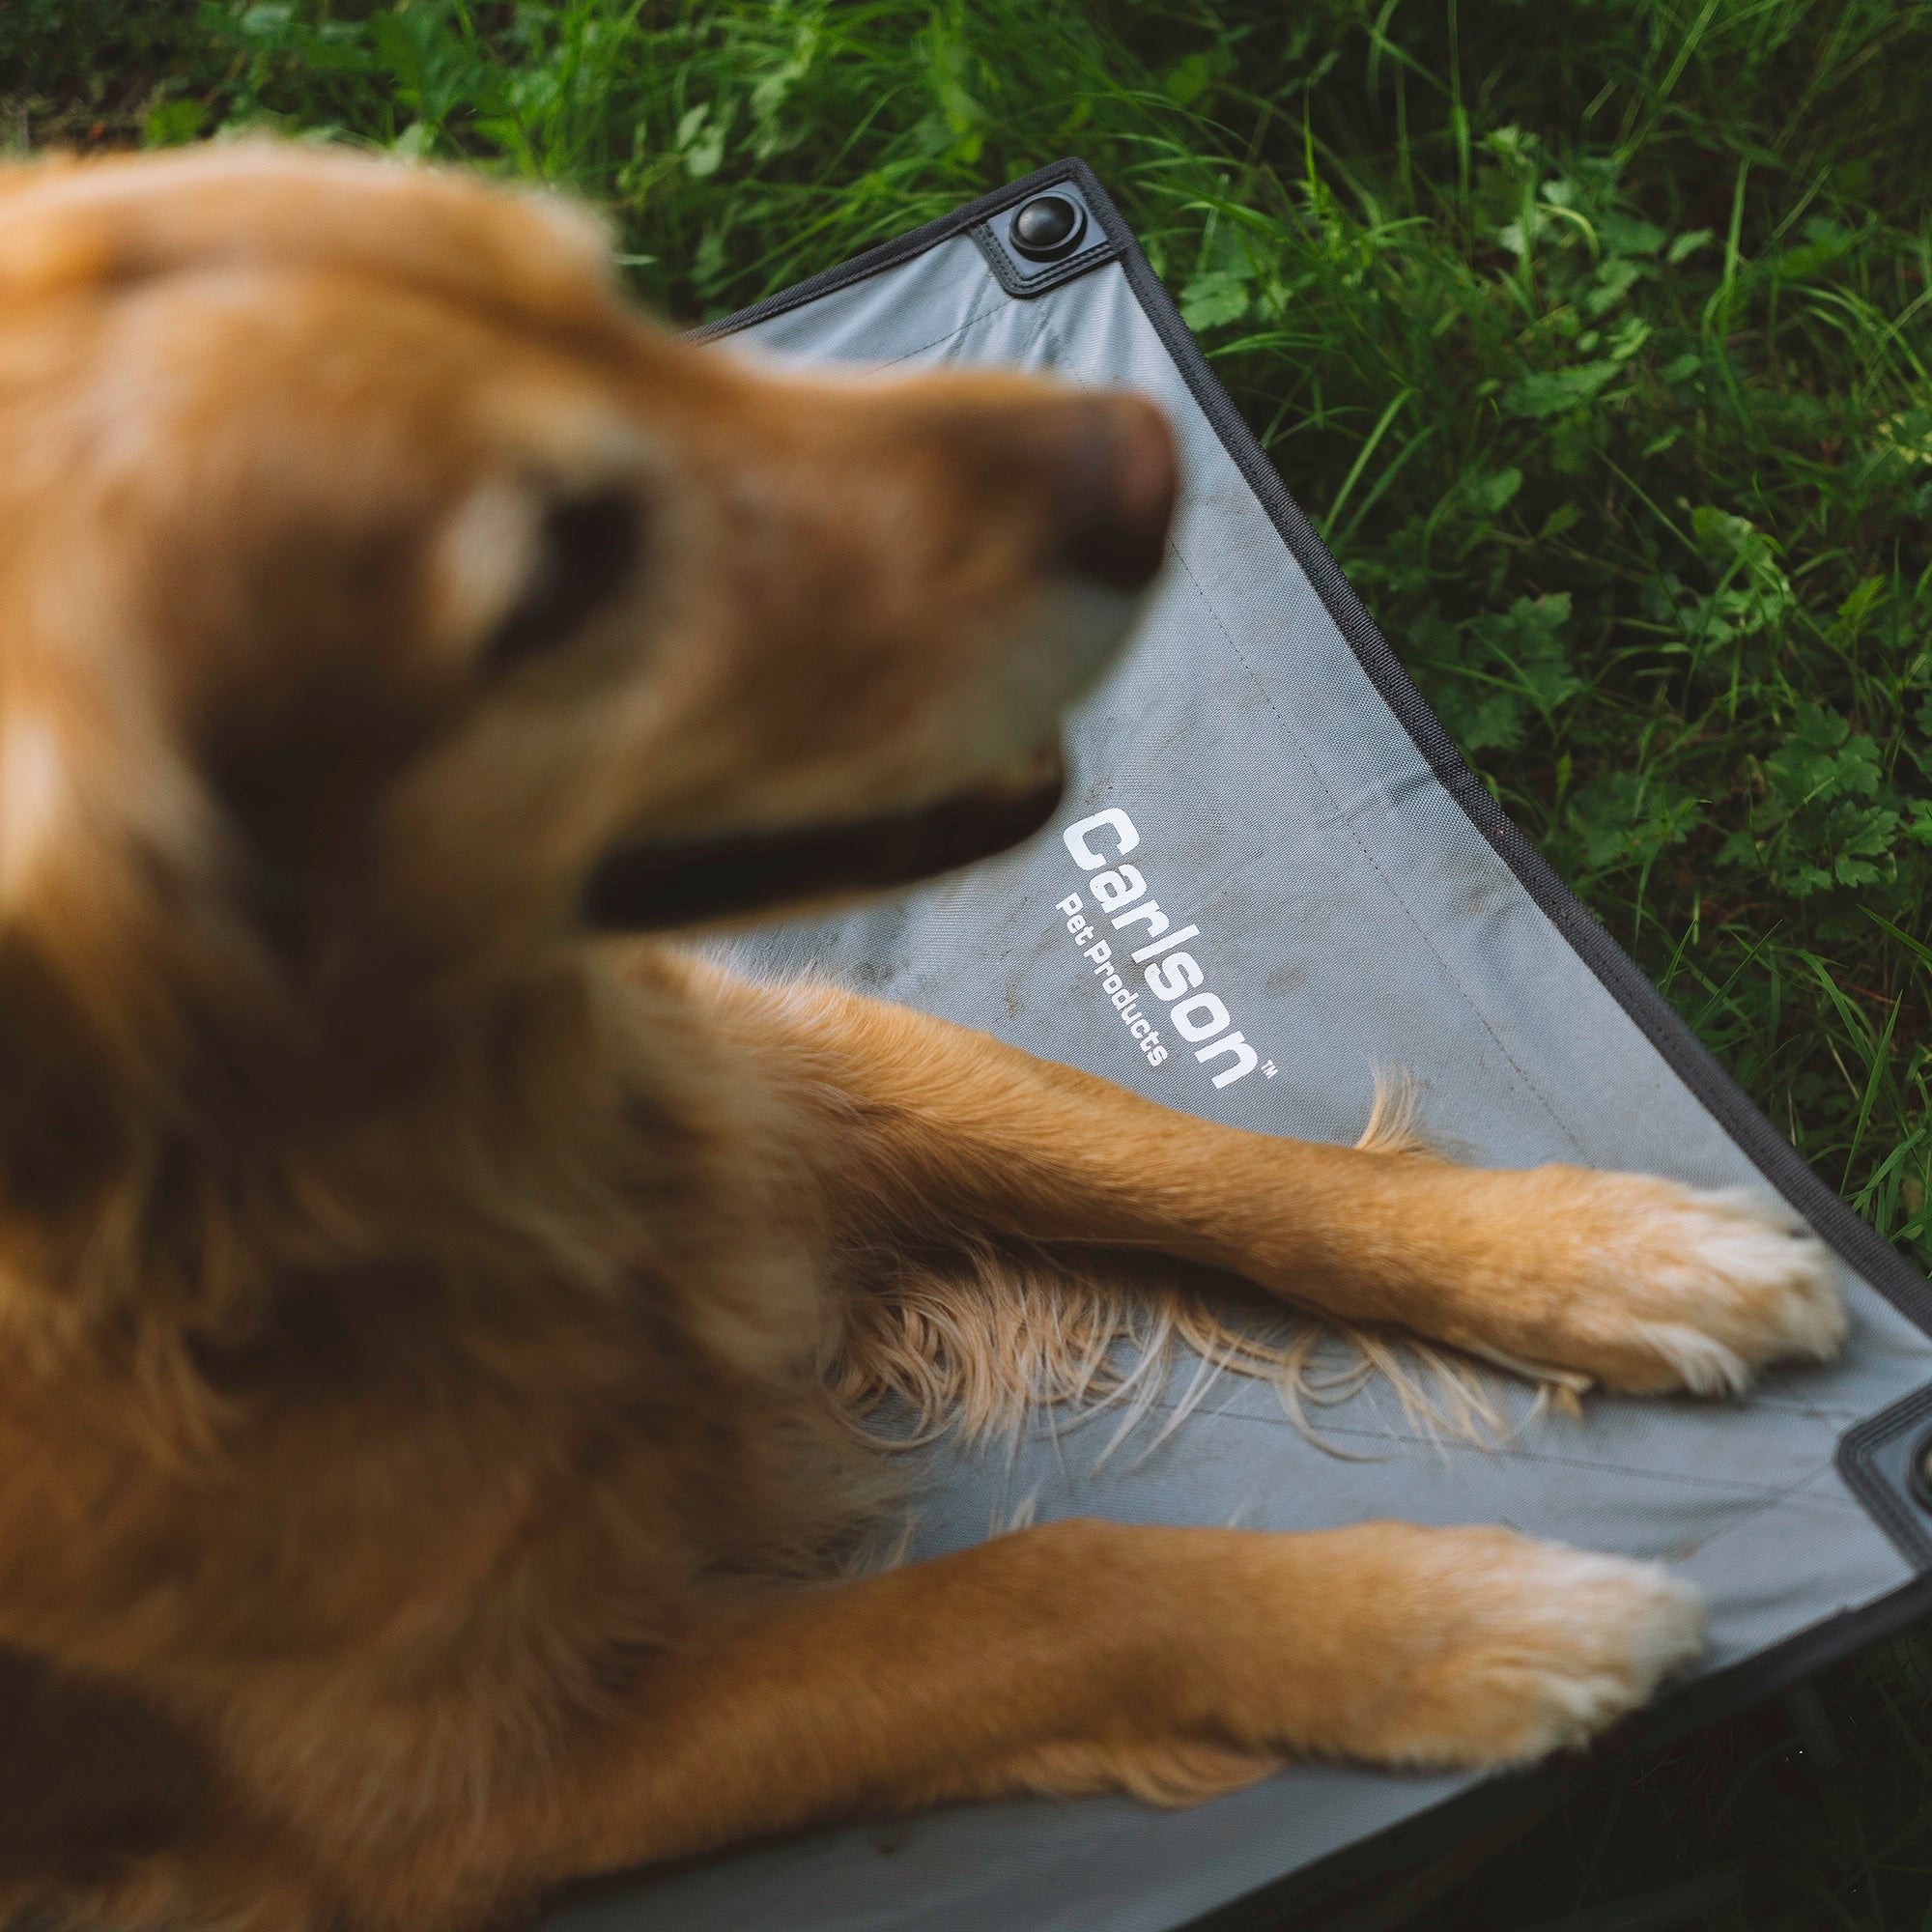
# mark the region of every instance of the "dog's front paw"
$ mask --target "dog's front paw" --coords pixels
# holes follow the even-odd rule
[[[1650,1698],[1662,1682],[1692,1662],[1703,1646],[1704,1613],[1699,1594],[1657,1564],[1593,1553],[1493,1529],[1431,1531],[1430,1562],[1441,1571],[1427,1612],[1436,1639],[1427,1662],[1407,1678],[1392,1730],[1373,1753],[1386,1760],[1427,1767],[1494,1768],[1533,1761],[1554,1750],[1575,1747]]]
[[[1744,1392],[1759,1370],[1776,1361],[1831,1359],[1843,1343],[1848,1325],[1841,1272],[1830,1251],[1791,1210],[1743,1190],[1711,1193],[1642,1176],[1549,1168],[1520,1177],[1531,1262],[1517,1306],[1524,1321],[1515,1346],[1525,1358],[1586,1373],[1609,1386],[1635,1394],[1686,1389],[1705,1396]]]
[[[1602,1311],[1605,1344],[1619,1354],[1618,1385],[1640,1391],[1681,1386],[1701,1394],[1741,1394],[1760,1368],[1780,1360],[1828,1360],[1839,1350],[1848,1327],[1839,1264],[1806,1225],[1746,1192],[1703,1193],[1654,1182],[1623,1234],[1605,1253],[1605,1270],[1625,1285],[1621,1298]]]

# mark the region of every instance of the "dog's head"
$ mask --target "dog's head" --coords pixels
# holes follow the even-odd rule
[[[1162,555],[1176,477],[1162,418],[1145,402],[991,373],[851,380],[781,372],[680,340],[631,312],[611,286],[603,231],[574,209],[445,176],[306,151],[248,147],[0,176],[0,934],[48,919],[83,953],[122,921],[208,922],[261,940],[277,973],[323,977],[354,955],[487,977],[601,925],[672,927],[926,874],[1013,843],[1053,810],[1060,714],[1111,659]]]

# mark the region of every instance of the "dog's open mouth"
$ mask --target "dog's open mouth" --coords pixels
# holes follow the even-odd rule
[[[668,928],[716,923],[767,907],[883,890],[959,867],[1006,850],[1041,829],[1061,801],[1064,774],[1057,751],[1032,760],[1010,780],[962,792],[908,812],[857,821],[620,848],[598,866],[584,890],[583,912],[589,924],[607,930]]]

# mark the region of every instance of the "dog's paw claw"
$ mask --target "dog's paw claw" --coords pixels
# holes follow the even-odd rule
[[[1511,1204],[1519,1218],[1545,1231],[1509,1301],[1508,1335],[1486,1336],[1524,1360],[1587,1375],[1615,1389],[1643,1395],[1681,1389],[1707,1396],[1741,1395],[1763,1368],[1779,1361],[1828,1361],[1845,1341],[1848,1322],[1842,1269],[1825,1244],[1782,1206],[1744,1190],[1699,1191],[1646,1176],[1549,1168],[1521,1175],[1523,1193]]]
[[[1460,1615],[1413,1707],[1414,1731],[1401,1756],[1416,1764],[1492,1768],[1531,1762],[1556,1750],[1576,1747],[1647,1701],[1662,1683],[1693,1662],[1703,1646],[1704,1611],[1700,1594],[1658,1564],[1588,1552],[1498,1532],[1468,1532],[1486,1539],[1458,1589]]]
[[[1602,1257],[1607,1292],[1596,1318],[1605,1340],[1631,1358],[1610,1379],[1629,1388],[1681,1387],[1702,1395],[1737,1395],[1747,1388],[1757,1372],[1776,1361],[1828,1361],[1845,1341],[1848,1320],[1840,1267],[1825,1244],[1788,1214],[1743,1191],[1710,1193],[1651,1182],[1649,1195]]]

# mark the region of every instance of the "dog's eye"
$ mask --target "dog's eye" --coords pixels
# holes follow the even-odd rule
[[[486,649],[483,662],[492,669],[505,668],[568,641],[586,618],[621,585],[634,568],[640,545],[639,511],[632,497],[613,490],[559,498],[547,506],[540,528],[535,566],[521,598],[497,629]]]

